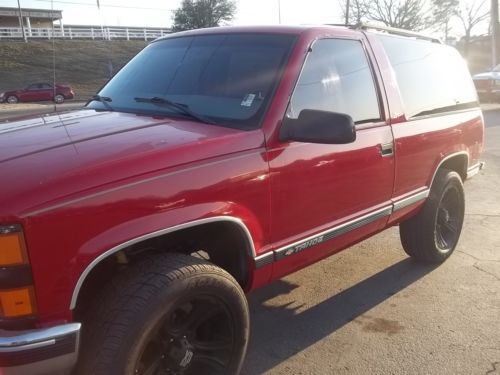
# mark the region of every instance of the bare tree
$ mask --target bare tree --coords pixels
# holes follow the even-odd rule
[[[347,5],[347,1],[349,1],[349,10],[348,23],[352,25],[358,24],[367,18],[368,10],[367,4],[366,0],[340,0],[339,3],[344,21],[346,18]]]
[[[367,17],[372,20],[381,22],[388,26],[417,31],[424,29],[428,26],[428,16],[426,11],[425,0],[364,0],[367,7]]]
[[[450,26],[450,22],[453,18],[457,16],[459,12],[459,0],[432,0],[431,10],[432,14],[429,19],[429,23],[431,27],[444,33],[444,40],[447,41],[449,36]]]
[[[357,24],[364,20],[379,21],[387,26],[419,31],[429,26],[429,22],[430,18],[427,11],[426,0],[349,0],[349,24]],[[347,0],[339,0],[344,20],[346,17]]]
[[[488,19],[489,15],[489,9],[485,0],[477,1],[479,0],[475,0],[471,2],[463,2],[460,7],[457,15],[461,22],[462,23],[465,35],[464,36],[464,56],[467,57],[468,55],[469,48],[472,31],[474,27]]]

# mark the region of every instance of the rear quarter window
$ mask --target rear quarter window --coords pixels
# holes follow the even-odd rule
[[[440,44],[427,41],[405,38],[394,36],[378,35],[381,41],[395,73],[407,118],[459,110],[478,106],[476,91],[467,66],[464,60],[454,48]]]

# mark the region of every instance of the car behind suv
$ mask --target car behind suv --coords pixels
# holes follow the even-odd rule
[[[388,227],[399,225],[404,251],[419,262],[443,263],[456,248],[464,218],[464,182],[481,169],[480,154],[483,143],[483,119],[472,80],[463,60],[455,50],[423,36],[399,30],[323,26],[305,27],[240,27],[205,29],[169,35],[150,44],[124,67],[83,110],[38,118],[25,118],[0,125],[0,328],[0,364],[2,374],[53,374],[71,371],[84,375],[181,374],[237,374],[241,368],[248,343],[250,325],[246,293],[344,249]]]
[[[27,86],[26,88],[17,90],[12,90],[0,93],[0,103],[5,102],[11,104],[22,102],[51,101],[59,104],[64,102],[67,99],[74,99],[74,93],[72,88],[66,85],[56,84],[55,87],[49,83],[34,83]]]

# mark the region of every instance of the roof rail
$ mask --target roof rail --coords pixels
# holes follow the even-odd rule
[[[439,38],[433,37],[423,34],[403,29],[396,28],[383,25],[380,25],[369,22],[363,22],[353,26],[347,26],[349,27],[362,30],[373,30],[382,31],[386,32],[390,34],[412,37],[419,39],[427,40],[432,42],[441,44],[442,43]]]

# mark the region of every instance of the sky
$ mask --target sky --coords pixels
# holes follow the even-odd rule
[[[95,25],[121,26],[158,27],[170,27],[172,23],[172,11],[180,6],[181,0],[100,0],[101,12],[97,7],[97,0],[20,0],[22,8],[36,8],[55,9],[63,11],[63,20],[64,24]],[[279,24],[281,18],[281,24],[310,24],[343,23],[340,0],[236,0],[237,10],[234,20],[229,24],[240,25]],[[6,6],[17,7],[17,0],[0,0],[0,6]],[[483,34],[487,32],[487,23],[475,28],[474,34]],[[464,35],[456,21],[451,34]],[[466,4],[479,0],[461,0]],[[485,0],[485,7],[489,2]]]
[[[104,25],[166,27],[171,26],[171,19],[172,11],[180,6],[181,0],[100,0],[101,10],[100,15],[96,5],[97,0],[53,0],[53,9],[63,10],[63,23],[68,24],[100,24],[101,17]],[[309,0],[305,1],[289,0],[237,0],[237,12],[231,24],[238,25],[279,24],[278,2],[281,6],[281,24],[303,24],[336,23],[341,22],[341,12],[337,0]],[[20,0],[22,8],[40,8],[51,9],[51,0]],[[0,6],[6,6],[17,7],[17,0],[0,0]]]

